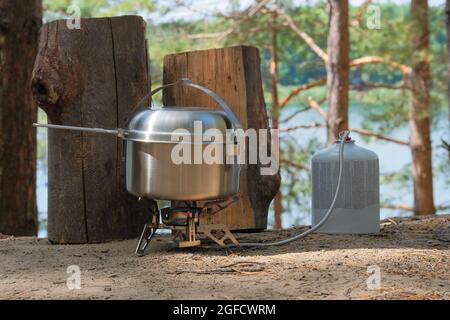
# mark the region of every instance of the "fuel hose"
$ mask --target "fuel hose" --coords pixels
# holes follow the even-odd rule
[[[284,245],[289,243],[303,238],[319,229],[329,218],[333,211],[338,197],[340,192],[343,173],[343,161],[344,149],[345,143],[348,137],[350,132],[346,130],[339,133],[340,140],[339,153],[339,167],[338,180],[334,196],[329,208],[324,216],[316,225],[305,231],[292,237],[282,240],[273,242],[257,243],[251,243],[253,242],[245,243],[240,243],[240,247],[260,247],[279,246]],[[228,247],[236,247],[235,245],[231,245]]]

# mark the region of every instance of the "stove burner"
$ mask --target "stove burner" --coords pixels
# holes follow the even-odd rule
[[[235,245],[239,247],[239,243],[225,224],[215,224],[207,223],[211,220],[211,216],[219,212],[238,200],[237,196],[224,200],[217,200],[204,202],[190,201],[185,202],[179,207],[169,207],[163,208],[152,214],[151,222],[145,225],[139,240],[135,253],[139,256],[144,255],[146,249],[157,229],[170,229],[174,231],[174,241],[179,248],[183,248],[200,246],[201,242],[197,237],[198,233],[206,236],[222,247],[227,247],[226,241],[228,240]],[[206,219],[201,220],[199,215],[207,215]]]

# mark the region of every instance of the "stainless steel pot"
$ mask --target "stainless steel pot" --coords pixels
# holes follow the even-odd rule
[[[213,98],[223,111],[219,111],[205,108],[181,107],[165,107],[161,109],[152,109],[147,107],[133,114],[127,125],[127,129],[112,129],[88,128],[47,124],[36,124],[34,126],[52,128],[114,134],[124,140],[126,155],[126,189],[135,196],[169,200],[198,200],[221,199],[229,197],[237,193],[239,189],[240,166],[237,152],[227,156],[233,158],[226,163],[205,163],[204,159],[198,159],[198,154],[204,152],[212,143],[223,150],[224,158],[227,152],[225,145],[227,133],[233,135],[236,129],[242,128],[238,119],[222,99],[209,89],[193,83],[188,79],[181,79],[176,82],[158,88],[149,93],[150,97],[164,88],[175,85],[185,85],[200,90]],[[172,155],[175,146],[180,147],[180,143],[188,144],[181,146],[185,150],[190,150],[192,163],[174,163]],[[209,129],[214,129],[222,135],[222,141],[202,141],[203,133]],[[202,133],[195,130],[201,122]],[[193,153],[197,151],[197,164]]]

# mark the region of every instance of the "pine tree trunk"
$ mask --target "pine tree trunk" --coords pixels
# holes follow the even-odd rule
[[[411,7],[412,18],[410,34],[412,54],[411,58],[412,64],[412,71],[409,79],[411,88],[411,95],[409,105],[409,117],[410,135],[412,155],[412,169],[414,188],[414,210],[417,215],[433,214],[435,210],[433,198],[432,163],[432,152],[430,136],[430,119],[431,115],[430,106],[430,88],[429,49],[428,5],[427,0],[411,0]]]
[[[270,69],[271,83],[272,109],[272,129],[279,129],[279,112],[278,83],[278,60],[277,35],[277,31],[273,30],[272,34],[271,55]],[[274,201],[274,229],[282,229],[282,195],[280,189],[275,196]]]
[[[41,25],[42,9],[41,0],[18,1],[14,0],[0,0],[0,233],[21,236],[27,236],[36,235],[38,226],[35,191],[36,181],[36,131],[31,124],[37,120],[37,108],[32,99],[31,95],[30,82],[34,59],[37,51],[39,29]]]
[[[349,47],[348,10],[348,0],[328,0],[329,16],[328,49],[328,60],[326,64],[327,72],[328,103],[329,107],[327,122],[327,136],[328,144],[334,143],[340,131],[348,129],[348,101],[349,79]]]

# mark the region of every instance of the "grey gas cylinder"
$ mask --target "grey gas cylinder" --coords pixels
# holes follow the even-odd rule
[[[343,162],[343,175],[339,194],[333,211],[328,219],[317,231],[324,233],[357,234],[374,233],[379,232],[380,218],[379,189],[379,165],[378,156],[374,152],[356,145],[355,140],[347,140],[344,147]],[[332,201],[337,185],[339,169],[339,139],[335,144],[315,154],[312,158],[312,226],[318,224],[326,213]]]

